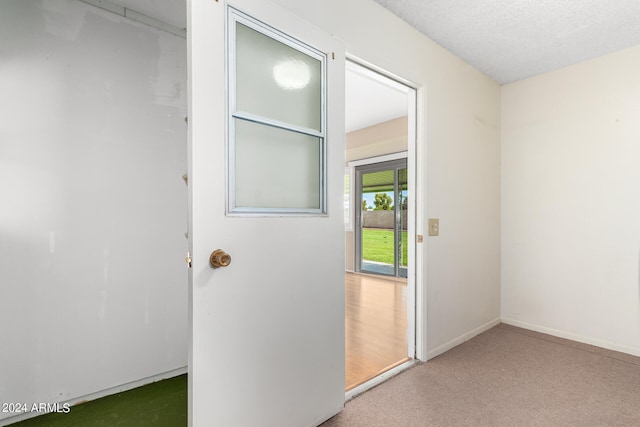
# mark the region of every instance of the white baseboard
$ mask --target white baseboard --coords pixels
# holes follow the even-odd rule
[[[141,379],[86,395],[60,402],[56,402],[61,405],[68,404],[73,412],[73,406],[77,404],[94,400],[111,395],[126,391],[162,380],[172,378],[187,373],[187,366],[173,370]],[[0,426],[5,426],[44,414],[36,412],[33,413],[24,413],[14,416],[8,418],[0,419]]]
[[[619,352],[629,354],[635,356],[640,356],[640,349],[636,348],[619,345],[608,341],[594,338],[556,329],[529,323],[509,318],[502,318],[502,323],[513,326],[562,338]]]
[[[444,353],[449,350],[482,333],[501,323],[501,318],[497,318],[490,321],[444,344],[439,346],[436,348],[427,352],[427,361],[439,355]]]

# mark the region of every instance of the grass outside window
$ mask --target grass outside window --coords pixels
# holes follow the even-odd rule
[[[388,229],[362,228],[362,256],[363,260],[384,263],[394,265],[394,230]],[[402,231],[402,261],[400,265],[407,266],[407,231]]]

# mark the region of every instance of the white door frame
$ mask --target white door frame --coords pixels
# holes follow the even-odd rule
[[[407,290],[408,304],[415,306],[415,310],[408,310],[408,316],[409,333],[415,337],[413,352],[416,360],[427,361],[426,338],[426,304],[425,300],[426,290],[424,271],[424,240],[425,196],[426,192],[423,186],[426,163],[424,159],[424,148],[417,143],[419,137],[421,141],[425,123],[422,112],[424,108],[421,102],[425,90],[418,85],[347,52],[346,60],[368,69],[409,88],[413,89],[413,100],[409,102],[407,148],[406,154],[408,170],[409,192],[414,197],[409,199],[408,222],[413,229],[413,234],[409,229],[409,238],[413,237],[414,245],[409,245],[408,260],[409,266],[413,271],[413,275],[408,273]],[[349,167],[380,161],[392,160],[404,156],[403,152],[350,162]]]

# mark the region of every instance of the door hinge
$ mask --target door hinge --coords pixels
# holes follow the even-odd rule
[[[332,59],[335,60],[335,52],[332,52]]]

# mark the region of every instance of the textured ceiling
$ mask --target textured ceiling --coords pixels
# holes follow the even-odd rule
[[[525,78],[640,44],[640,0],[374,0],[441,45],[502,84]],[[186,0],[110,0],[119,4],[181,28],[186,28]]]
[[[640,44],[640,0],[374,0],[444,47],[501,84],[508,83],[546,72],[629,47]]]

